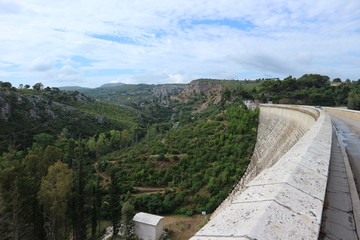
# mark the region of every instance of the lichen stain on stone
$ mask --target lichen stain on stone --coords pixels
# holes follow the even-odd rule
[[[309,225],[309,223],[313,222],[311,220],[308,216],[301,214],[300,213],[300,217],[302,221],[304,224],[305,225]]]
[[[279,232],[284,232],[284,229],[282,225],[276,222],[271,222],[270,225],[271,228]]]

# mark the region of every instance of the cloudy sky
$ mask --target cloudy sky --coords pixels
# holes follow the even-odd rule
[[[109,82],[138,83],[185,83],[200,77],[228,79],[253,79],[267,77],[285,77],[290,75],[298,77],[306,73],[319,73],[335,78],[356,80],[360,78],[360,0],[354,0],[61,0],[57,1],[41,0],[0,0],[0,81],[10,81],[15,87],[22,83],[31,85],[40,81],[46,86],[67,86],[72,85],[96,87]]]

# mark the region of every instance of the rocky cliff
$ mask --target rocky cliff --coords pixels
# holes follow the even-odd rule
[[[158,85],[153,88],[153,95],[159,98],[167,97],[171,95],[175,95],[178,94],[186,88],[186,85],[182,84],[166,84],[162,85]]]
[[[195,110],[193,110],[193,113],[198,113],[208,108],[210,104],[218,105],[222,101],[223,91],[228,88],[218,82],[201,79],[198,80],[194,80],[188,84],[184,90],[179,94],[171,97],[172,100],[181,102],[182,103],[200,102],[201,104],[195,107]]]
[[[14,118],[19,115],[27,116],[29,119],[38,120],[45,118],[45,116],[52,118],[57,118],[58,113],[70,113],[74,111],[71,107],[65,106],[56,102],[50,101],[42,97],[34,95],[27,95],[10,91],[0,91],[0,119],[7,121],[15,120]]]
[[[179,100],[185,101],[191,97],[191,96],[198,95],[203,95],[208,96],[208,97],[212,95],[215,96],[221,96],[221,92],[225,89],[225,87],[218,83],[204,80],[195,80],[191,82],[186,86],[186,87],[178,96]]]

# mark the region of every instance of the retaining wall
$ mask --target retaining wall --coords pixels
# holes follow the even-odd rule
[[[360,121],[360,111],[350,110],[346,109],[336,108],[325,107],[324,110],[326,112],[328,112],[338,114],[352,119],[356,121]]]
[[[246,174],[226,200],[220,206],[212,216],[210,222],[203,227],[191,240],[212,239],[317,239],[319,233],[327,180],[328,169],[331,149],[331,136],[332,132],[330,118],[322,112],[311,107],[274,105],[262,105],[260,111],[260,120],[257,141],[254,154]]]
[[[260,106],[259,124],[257,132],[257,138],[253,154],[244,176],[240,180],[234,187],[222,204],[216,209],[212,215],[212,217],[216,216],[224,207],[230,204],[234,197],[242,192],[246,184],[258,175],[263,170],[272,166],[298,141],[310,128],[316,121],[319,116],[319,112],[315,109],[311,108],[298,107],[285,105],[270,105],[264,104]]]

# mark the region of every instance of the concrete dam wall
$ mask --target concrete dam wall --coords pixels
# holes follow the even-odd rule
[[[325,107],[324,110],[326,112],[333,113],[347,117],[356,121],[360,122],[360,111],[351,110],[338,108]]]
[[[226,199],[213,214],[210,221],[191,239],[195,240],[212,239],[317,239],[320,229],[322,212],[326,188],[328,169],[330,156],[332,131],[329,117],[322,112],[312,107],[277,105],[262,105],[260,109],[260,119],[258,129],[257,141],[251,161],[245,174]]]
[[[225,200],[212,215],[213,218],[216,215],[227,205],[233,200],[234,196],[238,195],[244,189],[245,185],[258,175],[263,170],[272,166],[305,134],[316,121],[319,116],[319,112],[315,109],[310,109],[302,107],[297,107],[277,105],[261,105],[260,110],[259,123],[257,132],[257,140],[251,160],[245,174],[237,184]]]

